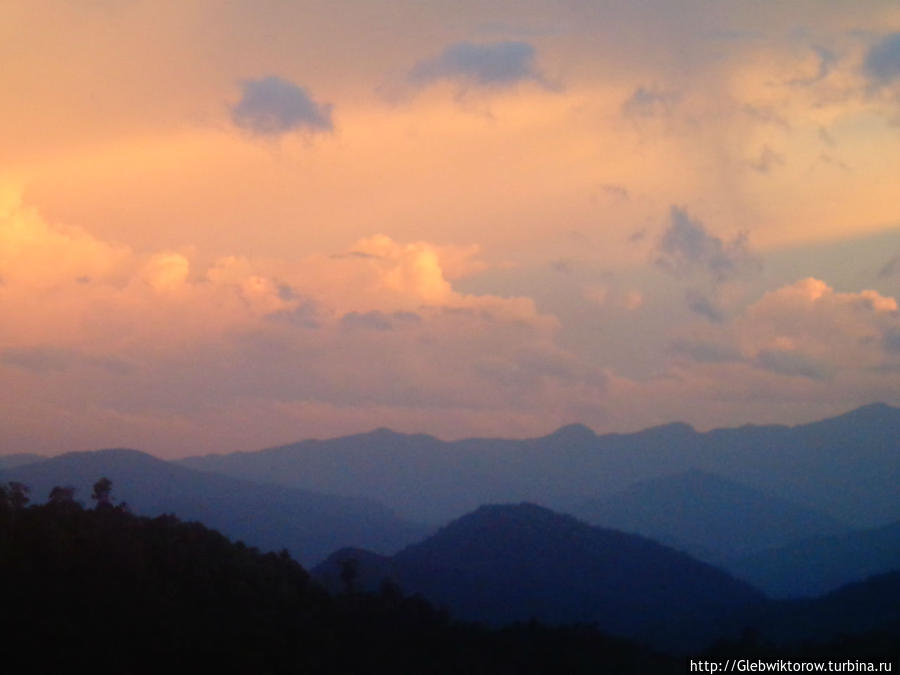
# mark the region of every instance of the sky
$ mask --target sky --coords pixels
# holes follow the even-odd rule
[[[601,432],[627,432],[680,419],[702,429],[751,423],[804,423],[877,401],[900,405],[900,5],[892,1],[644,0],[640,2],[566,1],[2,0],[0,21],[0,454],[133,447],[164,457],[246,450],[385,427],[446,438],[541,435],[575,421]]]

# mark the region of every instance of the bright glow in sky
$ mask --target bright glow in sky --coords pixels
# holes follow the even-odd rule
[[[627,431],[678,419],[702,428],[757,422],[802,423],[876,400],[900,405],[900,9],[896,2],[652,0],[640,3],[519,0],[506,2],[213,0],[6,0],[0,7],[0,424],[0,452],[55,452],[111,446],[137,447],[166,457],[269,446],[308,437],[345,434],[383,426],[453,438],[475,435],[535,436],[576,420],[601,431]]]

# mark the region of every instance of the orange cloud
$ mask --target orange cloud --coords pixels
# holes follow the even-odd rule
[[[80,230],[49,225],[34,211],[10,201],[0,228],[4,281],[0,290],[7,320],[0,331],[0,368],[19,384],[24,395],[53,387],[59,416],[82,413],[100,420],[118,420],[119,428],[141,434],[167,410],[183,417],[189,428],[214,408],[234,408],[250,397],[277,407],[306,399],[330,406],[440,410],[541,409],[549,396],[558,398],[563,409],[570,397],[586,398],[588,391],[602,390],[603,382],[579,368],[573,357],[554,345],[557,320],[538,311],[530,299],[459,293],[443,273],[444,258],[458,269],[470,268],[475,249],[418,242],[404,245],[380,234],[362,239],[339,256],[314,255],[292,261],[228,256],[195,273],[188,255],[170,250],[147,255],[107,244]],[[40,264],[58,255],[65,248],[64,267]],[[87,433],[101,423],[77,424]]]

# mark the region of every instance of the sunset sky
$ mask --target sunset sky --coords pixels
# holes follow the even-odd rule
[[[576,420],[600,432],[630,431],[676,419],[707,427],[812,421],[874,400],[900,405],[900,8],[896,1],[572,1],[2,0],[0,21],[0,452],[61,452],[125,445],[166,457],[239,450],[385,427],[445,437],[539,435]]]

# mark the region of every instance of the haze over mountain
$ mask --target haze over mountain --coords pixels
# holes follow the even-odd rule
[[[440,523],[490,502],[531,501],[566,510],[586,500],[608,498],[638,482],[685,472],[692,468],[715,474],[858,527],[876,527],[900,518],[900,409],[874,403],[834,418],[798,426],[748,426],[699,433],[686,424],[675,423],[628,434],[597,435],[584,425],[570,425],[544,437],[523,440],[475,439],[447,442],[425,435],[396,433],[386,429],[328,440],[310,440],[260,451],[186,458],[182,465],[245,478],[336,494],[376,499],[407,517]]]
[[[830,537],[821,536],[796,541],[781,547],[758,552],[737,560],[724,563],[732,574],[749,582],[775,598],[816,596],[870,576],[900,569],[900,521],[883,527],[852,532]]]
[[[15,453],[17,454],[0,455],[0,470],[15,467],[40,461],[47,459],[46,456],[29,453]]]
[[[338,547],[350,545],[365,546],[381,552],[391,552],[424,535],[426,529],[397,518],[390,510],[372,500],[331,496],[283,486],[266,485],[186,468],[134,450],[110,449],[91,452],[69,453],[39,462],[0,471],[0,484],[15,480],[30,487],[32,502],[43,502],[55,485],[76,487],[76,498],[86,502],[91,494],[91,485],[103,475],[113,480],[113,495],[116,501],[124,500],[135,513],[152,516],[170,512],[185,520],[196,520],[263,550],[287,550],[305,565],[314,564]]]
[[[551,623],[595,623],[601,630],[675,648],[697,647],[711,637],[725,634],[719,624],[748,607],[762,602],[762,594],[721,570],[643,537],[591,526],[569,517],[532,504],[484,506],[454,521],[425,540],[387,558],[352,550],[339,551],[312,572],[328,585],[339,588],[343,561],[355,558],[361,583],[374,584],[387,577],[409,592],[417,592],[462,618],[497,624],[534,619]]]
[[[637,533],[667,544],[701,559],[717,564],[816,535],[830,535],[848,532],[849,528],[833,518],[781,498],[707,472],[692,470],[685,473],[642,481],[609,498],[589,500],[571,509],[572,514],[592,524]]]

